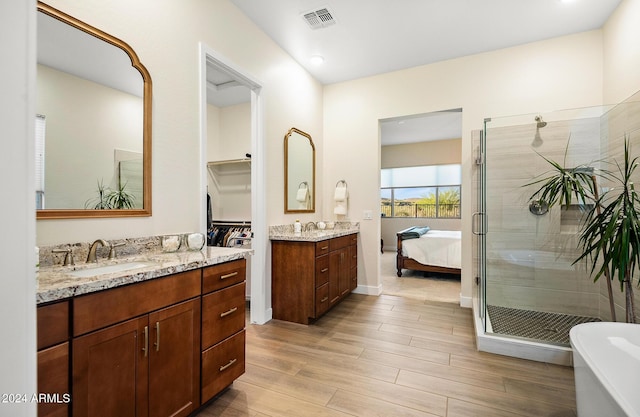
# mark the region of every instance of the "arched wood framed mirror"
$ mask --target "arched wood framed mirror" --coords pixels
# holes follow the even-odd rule
[[[131,47],[125,42],[44,3],[38,1],[38,67],[36,108],[38,123],[44,122],[42,142],[41,162],[36,161],[37,177],[36,193],[37,219],[47,219],[151,216],[152,81],[149,73]]]
[[[310,135],[294,127],[287,132],[284,138],[284,195],[285,213],[315,213],[315,147],[312,139]]]

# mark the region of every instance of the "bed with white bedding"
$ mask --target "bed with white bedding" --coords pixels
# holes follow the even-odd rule
[[[397,265],[397,276],[402,277],[402,269],[407,269],[430,272],[453,274],[459,275],[461,266],[461,231],[431,230],[427,228],[409,228],[397,233],[398,242]]]

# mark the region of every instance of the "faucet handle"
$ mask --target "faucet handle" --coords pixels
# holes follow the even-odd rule
[[[116,250],[114,250],[118,247],[124,246],[125,244],[125,242],[121,242],[119,243],[110,243],[110,249],[108,257],[108,259],[116,259],[117,257]]]
[[[52,252],[55,253],[63,253],[65,254],[64,258],[63,263],[64,266],[75,265],[72,248],[70,246],[67,248],[53,249]]]

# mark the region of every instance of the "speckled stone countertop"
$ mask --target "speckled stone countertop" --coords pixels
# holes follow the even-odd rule
[[[74,266],[51,266],[41,267],[37,274],[37,291],[36,300],[38,304],[60,300],[71,297],[116,287],[132,283],[139,282],[177,273],[248,257],[254,252],[250,249],[219,247],[206,247],[199,251],[181,251],[172,253],[152,252],[114,260],[101,260],[96,264],[91,264],[80,263]],[[94,275],[78,277],[71,274],[78,271],[124,264],[133,265],[135,262],[134,268],[117,272],[108,272]]]
[[[304,231],[300,233],[294,233],[293,225],[287,225],[271,226],[269,229],[269,236],[270,240],[299,241],[303,241],[316,242],[357,233],[359,232],[359,223],[341,222],[340,223],[336,223],[334,229],[316,230]]]

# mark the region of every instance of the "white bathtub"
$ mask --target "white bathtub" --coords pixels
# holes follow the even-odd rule
[[[638,393],[640,378],[640,324],[598,322],[577,325],[570,330],[570,337],[573,353],[578,417],[611,417],[640,416],[640,397]]]
[[[573,271],[576,267],[572,264],[573,260],[569,259],[561,254],[554,252],[535,250],[527,250],[508,249],[497,251],[499,259],[511,264],[529,268]]]

